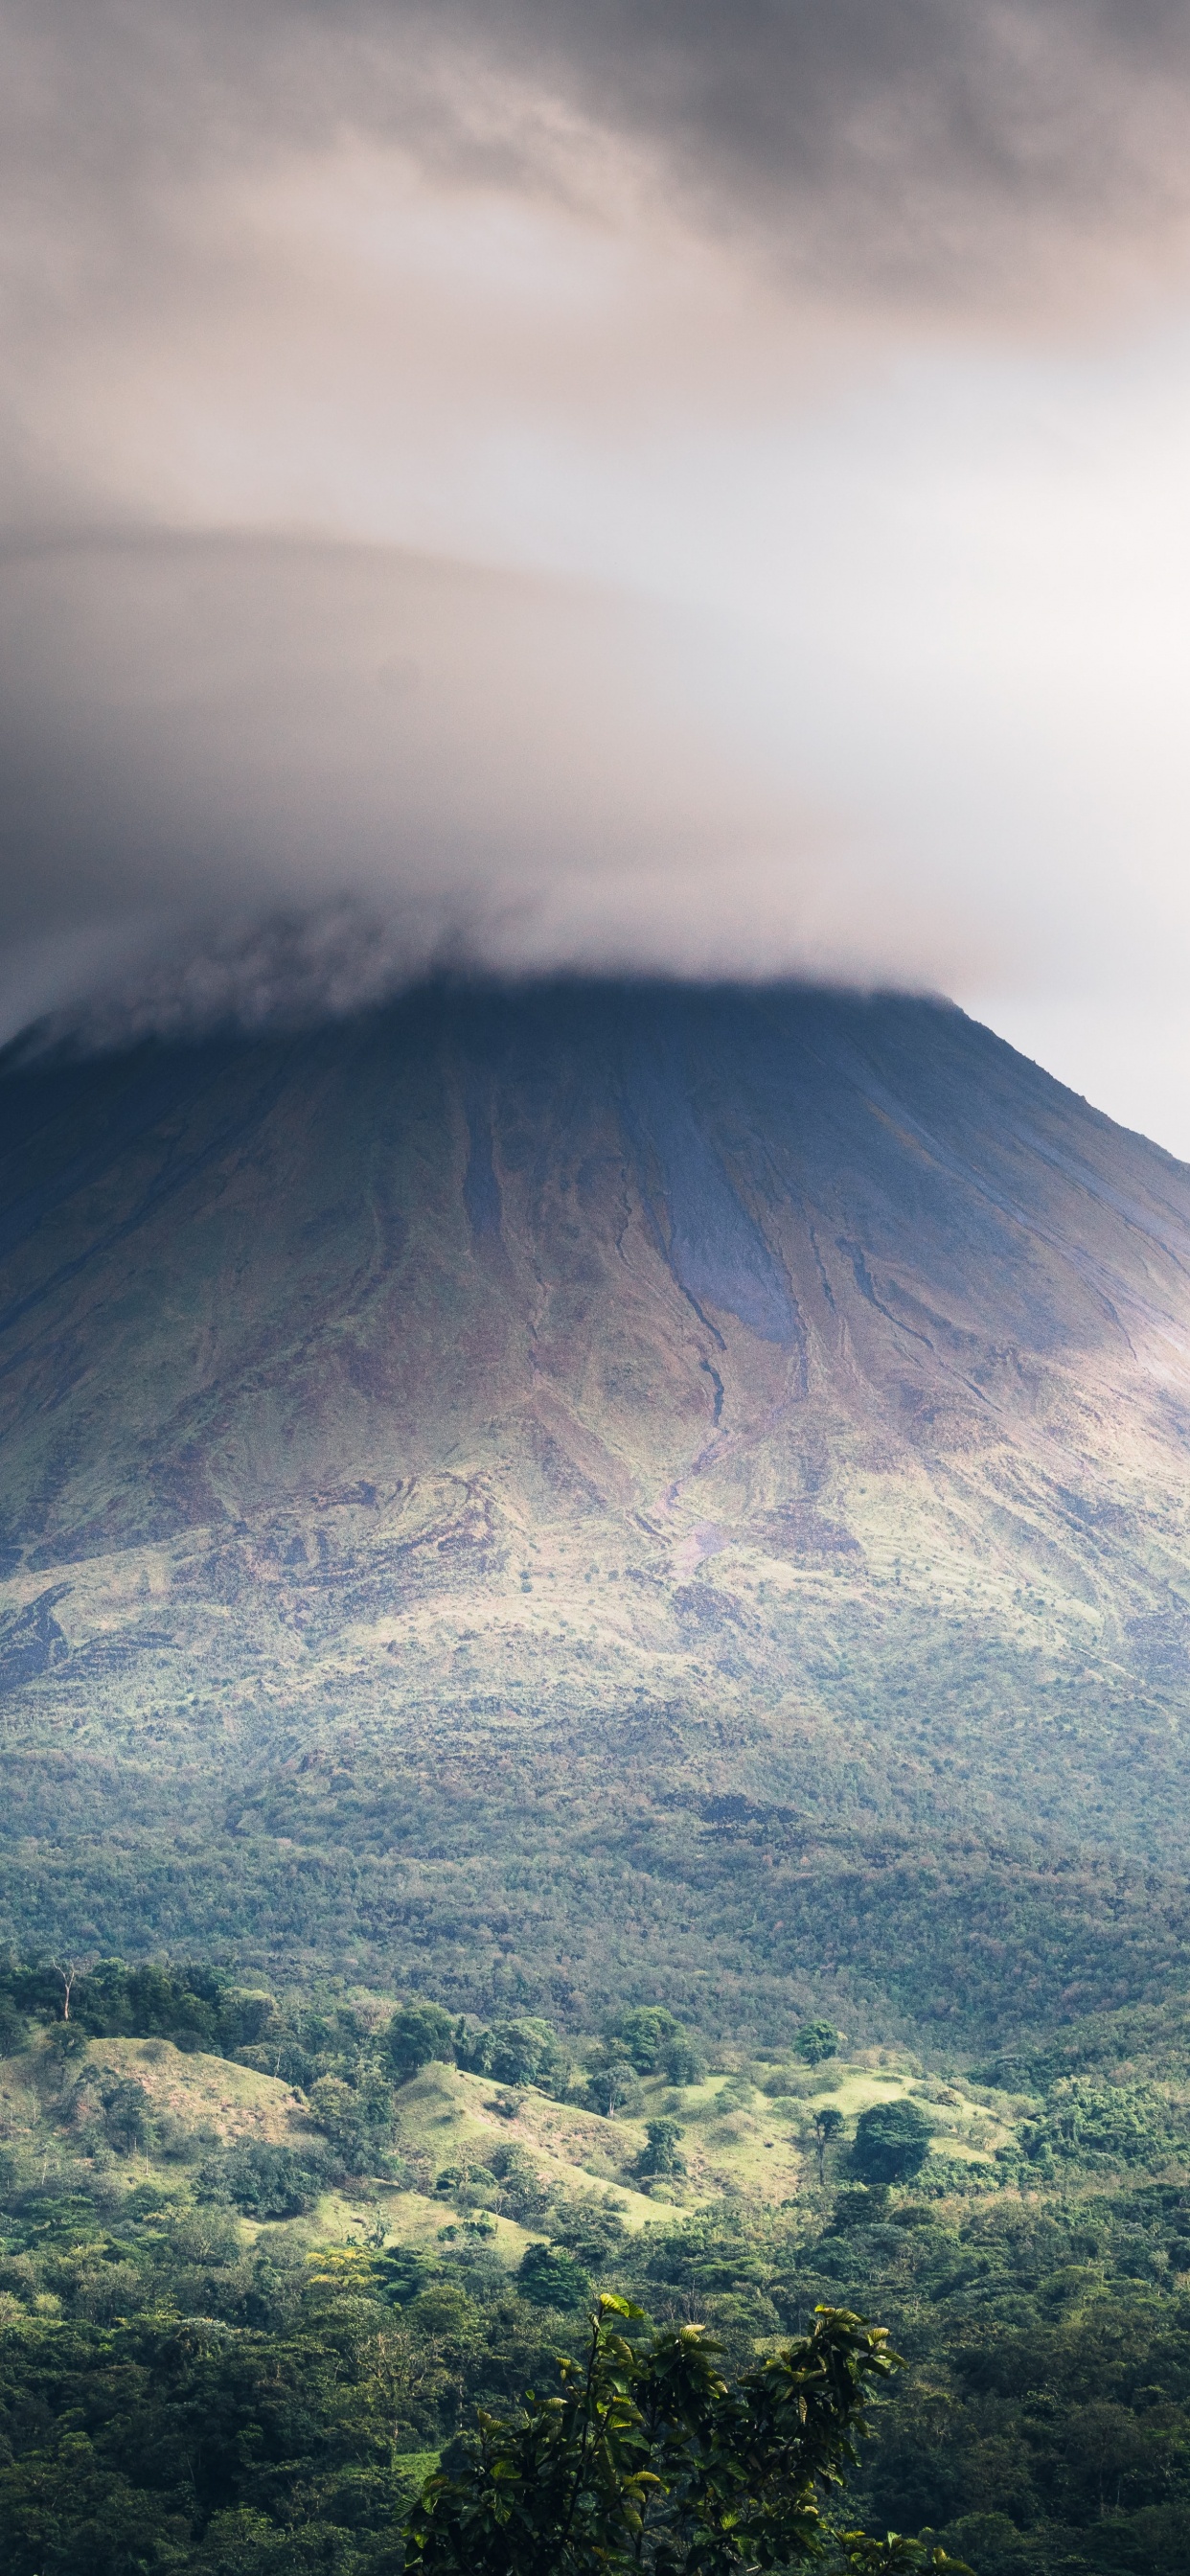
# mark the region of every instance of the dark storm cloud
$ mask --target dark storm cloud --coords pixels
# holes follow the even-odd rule
[[[1190,81],[1190,12],[1161,0],[1032,0],[1022,7],[971,0],[752,0],[731,7],[704,0],[573,0],[563,7],[527,4],[457,13],[457,22],[490,31],[598,119],[639,138],[707,221],[755,229],[767,253],[796,276],[830,286],[970,298],[985,287],[1018,303],[1060,283],[1049,252],[1154,246],[1166,224],[1180,225],[1188,203],[1183,132]]]
[[[107,223],[153,223],[146,199],[190,172],[232,166],[281,143],[310,147],[345,129],[411,146],[439,167],[587,197],[623,183],[623,170],[600,159],[600,142],[627,146],[695,222],[738,236],[781,270],[819,289],[970,300],[983,293],[1019,304],[1069,287],[1098,262],[1152,257],[1183,224],[1190,190],[1184,141],[1190,82],[1190,11],[1158,0],[829,0],[612,0],[343,0],[335,7],[285,0],[185,9],[166,0],[73,0],[48,11],[35,0],[8,0],[7,149],[25,162],[26,213],[72,197],[102,199]],[[48,292],[70,292],[61,245],[46,240]]]

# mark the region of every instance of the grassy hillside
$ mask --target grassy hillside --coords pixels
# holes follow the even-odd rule
[[[299,2227],[304,2242],[312,2224],[340,2235],[369,2210],[372,2232],[396,2244],[451,2240],[459,2231],[451,2191],[433,2197],[440,2174],[486,2173],[492,2152],[511,2139],[541,2184],[541,2224],[521,2225],[497,2204],[484,2240],[511,2266],[532,2236],[549,2239],[548,2210],[573,2196],[609,2201],[629,2232],[714,2206],[725,2197],[788,2206],[815,2178],[812,2113],[827,2102],[851,2122],[872,2103],[909,2097],[928,2102],[938,2145],[950,2157],[982,2167],[1012,2135],[1013,2096],[973,2098],[963,2083],[923,2082],[914,2062],[834,2063],[814,2077],[797,2067],[756,2069],[766,2088],[781,2079],[789,2091],[763,2090],[730,2069],[676,2092],[661,2079],[644,2079],[639,2113],[612,2119],[530,2089],[500,2103],[492,2079],[436,2063],[399,2089],[398,2148],[421,2175],[420,2191],[372,2175],[317,2195]],[[85,2040],[64,2061],[51,2033],[15,2058],[0,2061],[0,2118],[6,2138],[23,2141],[30,2155],[60,2163],[93,2104],[131,2084],[145,2095],[145,2132],[125,2151],[128,2189],[150,2180],[162,2191],[185,2191],[196,2156],[255,2142],[317,2155],[321,2135],[300,2090],[234,2060],[186,2051],[161,2038],[109,2037]],[[684,2176],[641,2184],[639,2170],[649,2118],[675,2114],[683,2133]],[[483,2207],[482,2187],[462,2200]]]

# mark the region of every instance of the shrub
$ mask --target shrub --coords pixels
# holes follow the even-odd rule
[[[217,2170],[205,2169],[203,2179],[212,2195],[222,2186],[221,2196],[226,2196],[245,2215],[261,2221],[288,2219],[305,2214],[314,2204],[325,2178],[323,2173],[289,2147],[254,2141],[234,2147],[223,2157]]]

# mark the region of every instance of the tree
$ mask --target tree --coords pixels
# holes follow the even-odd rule
[[[859,2116],[851,2160],[853,2172],[864,2182],[889,2184],[909,2180],[919,2171],[929,2151],[932,2132],[930,2124],[916,2103],[903,2097],[874,2105]]]
[[[884,2331],[845,2311],[818,2310],[812,2333],[727,2384],[717,2369],[719,2347],[694,2326],[629,2340],[622,2327],[643,2324],[641,2312],[624,2299],[604,2297],[598,2302],[584,2361],[560,2361],[560,2395],[527,2398],[521,2415],[507,2421],[485,2414],[460,2474],[431,2479],[410,2525],[407,2560],[430,2576],[653,2576],[683,2567],[707,2576],[780,2568],[823,2552],[822,2507],[855,2459],[868,2393],[898,2366]]]
[[[133,2078],[115,2078],[103,2086],[101,2095],[104,2126],[107,2142],[118,2155],[131,2156],[138,2147],[147,2148],[152,2130],[152,2104],[146,2088]]]
[[[512,2086],[537,2084],[552,2077],[559,2067],[560,2057],[555,2033],[549,2023],[536,2017],[526,2016],[495,2025],[491,2033],[490,2072],[499,2083]]]
[[[577,2194],[564,2194],[555,2199],[549,2211],[550,2241],[566,2246],[588,2267],[599,2271],[605,2269],[609,2255],[622,2247],[626,2231],[621,2208],[609,2198],[587,2192]]]
[[[497,2182],[498,2197],[493,2205],[503,2208],[522,2224],[531,2225],[542,2216],[549,2204],[550,2193],[530,2155],[516,2143],[501,2141],[490,2153],[490,2165]]]
[[[69,2021],[72,1992],[80,1974],[79,1966],[73,1959],[64,1964],[58,1961],[52,1962],[55,1972],[61,1981],[63,1989],[62,2018],[64,2022]]]
[[[668,2009],[660,2006],[641,2006],[623,2016],[615,2028],[615,2035],[623,2044],[637,2072],[642,2075],[659,2072],[666,2047],[685,2037],[682,2025]]]
[[[517,2272],[517,2283],[522,2295],[537,2305],[572,2311],[588,2307],[592,2294],[591,2280],[572,2251],[562,2247],[537,2243],[527,2248]]]
[[[682,2087],[702,2082],[706,2072],[706,2061],[696,2042],[685,2031],[680,2031],[666,2042],[660,2057],[660,2070],[670,2085]]]
[[[385,2298],[398,2308],[408,2305],[439,2275],[438,2262],[424,2248],[398,2244],[378,2249],[372,2260],[371,2269]]]
[[[833,2025],[823,2019],[814,2019],[803,2025],[796,2034],[793,2043],[794,2052],[806,2065],[815,2066],[837,2054],[840,2035]]]
[[[561,2097],[566,2093],[571,2071],[570,2062],[551,2024],[542,2018],[526,2015],[471,2032],[462,2020],[455,2027],[453,2054],[457,2063],[464,2071],[493,2076],[499,2084],[519,2088],[530,2084]]]
[[[842,2234],[876,2225],[886,2216],[889,2198],[888,2182],[870,2183],[856,2182],[836,2193],[829,2224],[833,2233]]]
[[[233,2147],[211,2175],[210,2188],[225,2190],[228,2198],[247,2216],[260,2221],[287,2219],[305,2214],[312,2207],[325,2178],[290,2147],[255,2139]]]
[[[972,2576],[972,2572],[963,2561],[952,2558],[939,2546],[930,2547],[917,2539],[893,2532],[877,2537],[858,2531],[848,2531],[841,2536],[840,2551],[843,2563],[850,2576],[918,2576],[918,2571],[948,2571],[948,2576]]]
[[[390,2087],[370,2072],[355,2087],[332,2075],[320,2076],[312,2085],[309,2098],[312,2114],[320,2130],[327,2137],[345,2171],[354,2174],[384,2174],[389,2166],[393,2131],[393,2095]]]
[[[417,2074],[426,2064],[434,2060],[452,2063],[455,2055],[456,2024],[441,2007],[431,2002],[417,2002],[401,2006],[393,2016],[385,2036],[385,2043],[394,2069],[401,2080],[406,2080]]]
[[[640,2082],[624,2044],[616,2039],[602,2044],[593,2057],[587,2083],[587,2095],[593,2107],[604,2116],[612,2119],[622,2114],[631,2115],[642,2107],[643,2097]]]
[[[815,2109],[811,2118],[815,2134],[820,2185],[825,2183],[825,2153],[828,2145],[839,2137],[845,2126],[844,2116],[834,2105],[826,2105]]]
[[[684,2133],[681,2124],[671,2118],[661,2117],[648,2122],[646,2130],[647,2143],[637,2160],[637,2171],[643,2175],[680,2176],[686,2172],[685,2160],[679,2152],[678,2143]]]

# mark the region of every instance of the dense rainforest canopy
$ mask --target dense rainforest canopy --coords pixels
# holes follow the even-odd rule
[[[12,1961],[0,1975],[5,2142],[0,2153],[0,2504],[14,2576],[289,2576],[290,2569],[395,2576],[411,2550],[427,2563],[523,2567],[483,2503],[493,2479],[527,2479],[559,2392],[573,2424],[596,2298],[629,2302],[605,2314],[628,2417],[616,2476],[643,2469],[631,2409],[647,2407],[650,2360],[697,2325],[703,2368],[746,2408],[776,2355],[820,2333],[826,2311],[876,2319],[903,2363],[878,2395],[845,2490],[816,2489],[821,2534],[839,2563],[895,2531],[993,2576],[1163,2576],[1190,2552],[1190,2129],[1177,2015],[1099,2016],[1014,2062],[932,2077],[892,2050],[854,2054],[824,2015],[753,2058],[693,2035],[669,2007],[626,2007],[598,2032],[564,2032],[531,2015],[485,2025],[416,1992],[401,2002],[324,1987],[274,1995],[202,1966]],[[654,2425],[683,2514],[711,2511],[697,2479]],[[795,2190],[763,2187],[784,2137],[800,2165]],[[558,2481],[525,2510],[548,2554]],[[640,2101],[605,2108],[617,2066]]]

